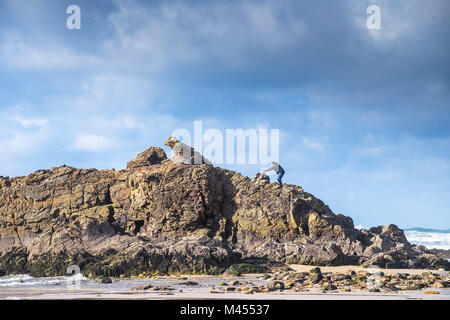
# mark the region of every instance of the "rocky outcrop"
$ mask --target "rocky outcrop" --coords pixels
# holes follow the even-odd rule
[[[168,159],[167,158],[165,151],[161,148],[157,147],[152,147],[142,152],[134,159],[127,163],[127,169],[134,169],[142,167],[149,166],[156,164],[159,164]]]
[[[110,170],[80,169],[64,166],[47,170],[39,170],[25,177],[8,178],[0,177],[0,273],[29,272],[38,276],[63,275],[68,265],[77,263],[85,274],[112,276],[130,275],[153,270],[168,272],[220,273],[233,264],[245,261],[251,263],[295,263],[321,265],[357,264],[386,267],[435,268],[449,268],[449,263],[422,247],[411,245],[406,239],[402,230],[393,225],[365,230],[354,229],[352,218],[333,213],[327,205],[298,186],[285,184],[281,187],[276,183],[270,183],[268,177],[260,174],[251,179],[236,172],[213,166],[202,157],[202,164],[188,164],[179,161],[180,141],[170,138],[165,143],[174,149],[175,160],[168,160],[163,149],[150,148],[128,163],[126,170]],[[190,149],[191,158],[196,152]]]
[[[431,252],[441,258],[444,259],[450,260],[450,250],[448,249],[430,249]]]

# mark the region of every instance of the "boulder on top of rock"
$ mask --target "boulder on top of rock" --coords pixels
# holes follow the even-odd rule
[[[210,161],[204,157],[192,147],[181,142],[176,138],[171,136],[163,143],[167,146],[173,151],[173,155],[171,159],[173,163],[196,164],[204,164],[213,165]]]
[[[127,163],[127,169],[131,169],[158,164],[162,163],[163,161],[167,159],[167,156],[165,152],[162,148],[156,147],[151,147],[138,154],[136,158],[132,160]]]

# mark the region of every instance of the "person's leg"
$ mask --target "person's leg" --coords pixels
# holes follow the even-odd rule
[[[284,174],[284,171],[282,172],[279,174],[278,173],[278,177],[277,180],[281,187],[282,185],[282,180],[281,180]]]

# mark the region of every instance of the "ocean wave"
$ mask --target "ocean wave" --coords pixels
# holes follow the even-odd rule
[[[17,275],[12,275],[0,277],[0,287],[10,287],[33,286],[43,286],[50,285],[48,286],[58,285],[69,284],[73,282],[83,281],[87,280],[82,274],[78,274],[70,277],[60,277],[36,278],[26,274],[15,274]]]
[[[405,231],[414,231],[428,233],[450,233],[450,229],[442,230],[444,229],[435,229],[425,228],[421,228],[415,227],[417,228],[413,228],[405,229]]]
[[[432,232],[416,231],[421,228],[415,228],[413,229],[409,229],[405,231],[405,235],[409,242],[414,244],[423,245],[428,248],[445,249],[450,249],[450,233],[441,231],[445,230],[439,230],[440,232]],[[425,230],[424,228],[420,230]]]

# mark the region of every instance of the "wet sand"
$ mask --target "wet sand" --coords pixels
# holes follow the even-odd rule
[[[405,291],[397,291],[392,293],[382,292],[371,292],[359,290],[348,292],[337,291],[324,293],[320,288],[312,288],[307,291],[297,292],[289,291],[247,294],[239,292],[210,293],[211,288],[220,286],[221,282],[228,282],[237,280],[243,283],[247,282],[264,285],[272,281],[262,279],[260,274],[250,274],[237,277],[213,276],[177,276],[153,278],[127,279],[114,279],[112,284],[99,284],[92,280],[83,281],[78,284],[68,284],[64,282],[57,285],[51,285],[4,287],[0,287],[0,299],[5,300],[37,299],[42,300],[65,299],[106,299],[110,300],[121,299],[155,300],[180,299],[194,300],[199,299],[203,300],[207,299],[270,300],[392,300],[450,300],[450,289],[428,289]],[[380,269],[386,274],[406,273],[413,274],[420,274],[425,271],[436,272],[447,276],[450,272],[431,270],[392,269]],[[369,272],[372,270],[353,266],[340,266],[338,267],[320,267],[323,272],[343,272],[364,270]],[[149,284],[156,286],[164,286],[174,289],[157,291],[149,290],[132,290],[132,288]],[[290,267],[298,271],[309,271],[313,266],[290,265]],[[185,281],[196,281],[197,285],[185,285]],[[440,294],[423,294],[430,290],[438,292]]]

